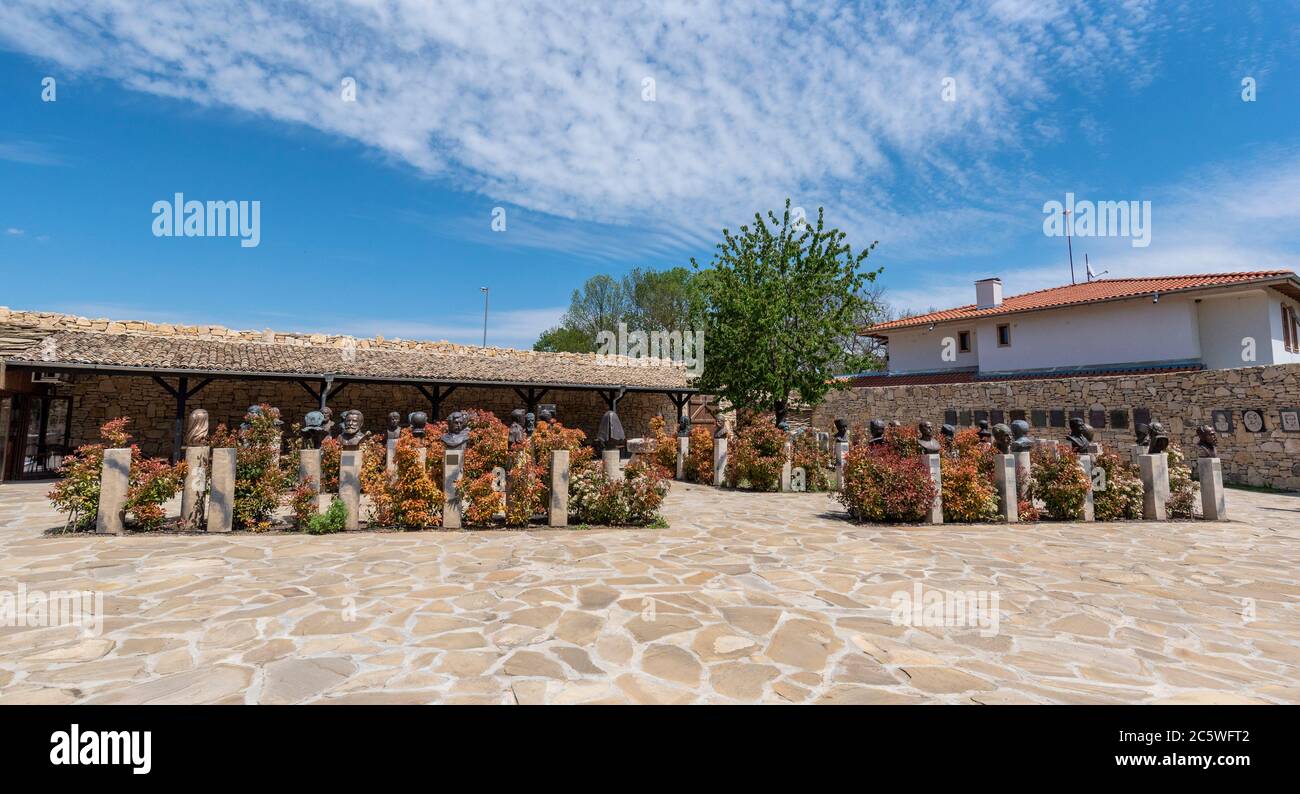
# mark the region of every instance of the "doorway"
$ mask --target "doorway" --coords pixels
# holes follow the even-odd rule
[[[6,431],[5,454],[0,458],[7,466],[4,479],[36,479],[56,476],[64,456],[70,453],[71,413],[71,397],[20,394],[10,398],[8,427],[0,427],[0,431]]]

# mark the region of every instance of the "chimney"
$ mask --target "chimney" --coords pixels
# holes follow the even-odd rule
[[[1002,285],[1000,278],[994,277],[975,281],[977,297],[977,309],[986,309],[1002,305]]]

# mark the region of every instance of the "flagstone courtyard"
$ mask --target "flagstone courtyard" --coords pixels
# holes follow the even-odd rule
[[[1129,703],[1300,703],[1300,496],[1230,490],[1231,522],[884,527],[853,525],[826,494],[741,494],[675,482],[664,508],[668,529],[488,531],[298,535],[46,536],[62,522],[43,498],[48,482],[0,485],[0,592],[89,590],[103,593],[103,633],[86,638],[78,627],[0,627],[0,703]],[[974,625],[904,625],[894,619],[895,596],[915,594],[921,592],[978,593],[997,598],[996,632]]]

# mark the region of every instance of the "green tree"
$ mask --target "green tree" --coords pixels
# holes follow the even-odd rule
[[[864,285],[874,281],[881,270],[864,271],[860,268],[876,243],[855,254],[841,231],[824,227],[823,210],[819,208],[815,226],[793,217],[788,198],[782,216],[756,214],[754,224],[741,226],[737,236],[725,229],[707,277],[701,283],[704,301],[705,352],[703,372],[694,385],[703,392],[718,394],[736,407],[773,411],[778,424],[784,421],[792,394],[813,405],[821,401],[829,390],[847,385],[833,376],[848,371],[860,371],[869,365],[869,356],[845,347],[845,340],[855,334],[865,311]],[[693,268],[703,273],[700,264],[692,257]]]
[[[580,331],[561,325],[549,329],[543,332],[532,348],[537,351],[552,352],[572,352],[577,353],[592,352],[594,348],[593,341]]]
[[[603,273],[587,280],[581,289],[573,291],[570,305],[559,325],[543,332],[533,348],[540,351],[591,352],[596,350],[597,334],[602,331],[617,333],[619,322],[626,322],[631,330],[688,330],[695,326],[693,319],[700,315],[700,296],[696,284],[700,277],[684,266],[663,270],[635,268],[620,280]]]

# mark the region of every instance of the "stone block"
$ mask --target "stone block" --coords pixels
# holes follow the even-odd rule
[[[937,454],[929,454],[924,456],[926,460],[930,478],[935,487],[935,496],[927,515],[927,524],[943,524],[942,493],[941,456]]]
[[[1143,501],[1143,518],[1149,520],[1165,520],[1167,516],[1166,505],[1169,495],[1169,487],[1167,453],[1143,454],[1139,456],[1139,467],[1144,490]]]
[[[1220,460],[1216,458],[1200,458],[1197,462],[1202,505],[1202,512],[1205,519],[1215,521],[1224,521],[1228,520],[1224,487]]]
[[[129,448],[104,449],[100,480],[100,493],[96,523],[96,532],[100,534],[121,534],[125,527],[125,507],[129,482],[131,452]]]
[[[558,449],[551,452],[549,479],[549,488],[548,525],[552,527],[564,527],[568,525],[568,505],[570,470],[570,455],[568,450]]]
[[[444,528],[459,529],[462,525],[462,506],[460,497],[457,491],[457,485],[461,477],[463,466],[463,450],[445,450],[443,460],[443,488],[444,492],[443,523]]]
[[[994,472],[996,488],[998,496],[1000,518],[1009,523],[1018,522],[1018,491],[1016,485],[1015,457],[1010,454],[994,454]]]
[[[727,464],[728,446],[728,438],[714,438],[714,487],[721,487],[725,482],[725,473]]]
[[[230,532],[233,528],[233,514],[235,491],[237,449],[232,448],[218,448],[212,450],[211,471],[211,483],[207,513],[207,532]]]
[[[182,526],[189,529],[197,529],[203,524],[204,506],[204,497],[207,485],[207,473],[211,449],[207,446],[192,446],[185,448],[186,475],[182,490],[181,513]]]
[[[364,452],[360,449],[342,451],[340,457],[339,486],[339,497],[347,508],[347,516],[345,524],[345,530],[357,530],[360,526],[360,500],[361,490],[360,475]]]

